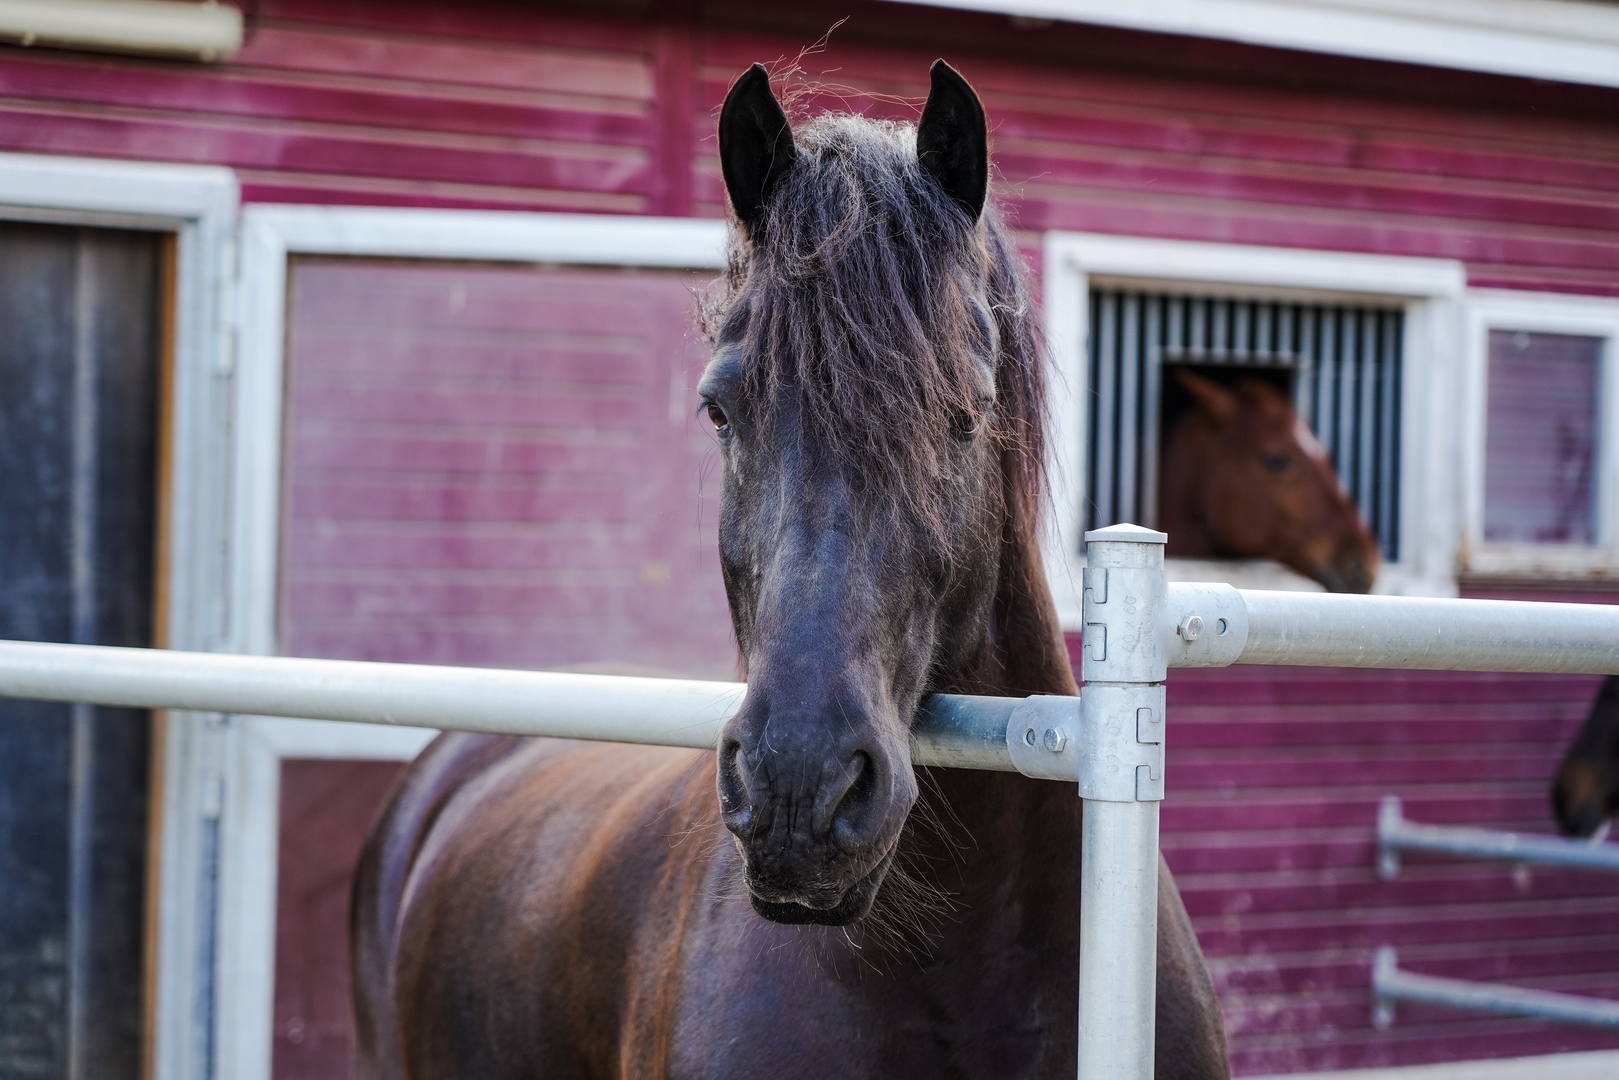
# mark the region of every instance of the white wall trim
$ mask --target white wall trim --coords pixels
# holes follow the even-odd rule
[[[723,270],[725,225],[708,220],[420,209],[265,205],[243,211],[235,478],[233,594],[237,599],[230,626],[231,651],[268,655],[275,651],[281,515],[286,298],[289,257],[299,254]],[[430,731],[241,716],[230,723],[221,865],[218,1053],[219,1075],[239,1080],[269,1080],[272,1048],[279,763],[285,757],[409,759],[435,734]]]
[[[1406,310],[1402,396],[1401,560],[1379,572],[1378,591],[1418,594],[1454,594],[1454,441],[1451,435],[1451,396],[1437,392],[1452,369],[1458,328],[1456,313],[1466,285],[1465,268],[1456,261],[1060,232],[1046,233],[1042,290],[1047,341],[1053,364],[1050,414],[1052,508],[1045,547],[1047,567],[1063,627],[1077,630],[1080,622],[1079,551],[1085,492],[1087,369],[1087,293],[1093,281],[1293,298],[1330,297],[1340,302],[1374,300],[1399,304]]]
[[[1469,292],[1466,306],[1465,395],[1462,407],[1462,459],[1463,543],[1459,560],[1464,571],[1482,575],[1576,579],[1619,576],[1619,299],[1483,289]],[[1488,335],[1492,329],[1586,335],[1604,340],[1599,378],[1598,449],[1595,510],[1597,541],[1596,545],[1494,545],[1484,541],[1484,476],[1488,381]]]
[[[73,225],[138,228],[174,234],[176,244],[174,338],[170,410],[174,453],[168,484],[167,596],[169,647],[196,650],[218,649],[225,612],[224,560],[228,474],[222,449],[230,444],[229,381],[224,377],[230,344],[225,299],[231,282],[238,185],[230,169],[0,153],[0,218]],[[197,714],[169,713],[163,721],[162,790],[155,793],[160,815],[159,900],[151,1061],[156,1080],[181,1080],[203,1074],[213,949],[205,883],[212,875],[205,846],[218,814],[208,801],[216,719]]]
[[[217,973],[216,1076],[258,1080],[270,1078],[273,1042],[281,762],[285,758],[411,761],[437,733],[430,730],[277,718],[231,717],[222,733],[223,768],[227,780],[221,812],[219,902],[219,942]]]
[[[1135,0],[1126,4],[1105,0],[903,0],[934,6],[1236,41],[1249,44],[1592,85],[1619,86],[1619,7],[1589,0]]]

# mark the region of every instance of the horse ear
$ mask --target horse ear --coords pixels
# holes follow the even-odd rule
[[[738,218],[752,233],[757,234],[764,208],[777,185],[796,159],[796,151],[785,114],[771,91],[767,69],[756,62],[731,85],[721,111],[718,130],[719,148],[725,188]]]
[[[1175,377],[1182,387],[1192,394],[1201,410],[1211,418],[1221,423],[1227,422],[1236,416],[1240,407],[1237,396],[1233,391],[1210,379],[1197,375],[1183,367],[1176,367]]]
[[[918,125],[917,152],[921,165],[940,182],[946,192],[976,221],[981,214],[986,199],[989,174],[987,124],[983,107],[977,94],[962,76],[940,58],[930,68],[931,89]]]

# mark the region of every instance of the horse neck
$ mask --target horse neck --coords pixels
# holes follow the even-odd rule
[[[1034,502],[1020,485],[1006,478],[997,584],[990,619],[973,664],[950,681],[952,690],[960,693],[1024,697],[1033,694],[1077,694],[1077,687],[1045,573],[1037,537]],[[1003,468],[1003,477],[1013,475],[1009,461]]]
[[[1203,514],[1199,498],[1205,487],[1204,468],[1214,457],[1212,432],[1193,414],[1180,419],[1165,441],[1163,460],[1160,467],[1160,494],[1156,527],[1166,532],[1169,537],[1166,555],[1207,556],[1218,550],[1218,545]]]
[[[924,814],[950,833],[954,851],[934,864],[944,868],[940,885],[963,898],[983,915],[1016,907],[1020,892],[1050,891],[1049,858],[1074,860],[1079,846],[1080,801],[1074,784],[1031,780],[1015,773],[935,768],[923,788]],[[947,692],[1020,697],[1035,694],[1075,695],[1079,693],[1045,576],[1030,499],[1008,498],[993,613],[975,662],[946,683]],[[1030,833],[1039,835],[1050,852],[1030,853]],[[975,904],[972,894],[980,888],[987,890]]]

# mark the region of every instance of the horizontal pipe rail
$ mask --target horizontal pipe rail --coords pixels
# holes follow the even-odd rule
[[[1379,871],[1384,878],[1392,878],[1399,871],[1399,851],[1420,850],[1483,858],[1569,866],[1600,871],[1619,872],[1619,845],[1468,827],[1422,824],[1404,820],[1400,800],[1390,795],[1381,801],[1378,819]]]
[[[1159,630],[1171,666],[1224,666],[1232,663],[1410,669],[1603,674],[1619,674],[1619,606],[1611,605],[1236,590],[1227,584],[1171,583]]]
[[[741,706],[746,684],[564,673],[202,653],[0,640],[0,696],[130,707],[274,716],[713,749],[722,724]],[[1006,742],[1014,712],[1039,710],[1038,730],[1055,723],[1053,709],[1071,698],[1030,699],[936,695],[926,700],[912,732],[916,763],[1018,772]],[[1065,731],[1063,742],[1077,744],[1077,734]]]
[[[1619,1001],[1585,997],[1550,991],[1416,974],[1398,969],[1395,949],[1383,945],[1376,952],[1373,965],[1374,1021],[1379,1028],[1387,1028],[1393,1019],[1392,1008],[1395,1001],[1410,1001],[1594,1026],[1619,1028]]]

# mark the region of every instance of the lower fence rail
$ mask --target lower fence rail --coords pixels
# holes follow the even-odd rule
[[[1150,1080],[1154,1071],[1155,959],[1159,804],[1165,792],[1165,678],[1170,667],[1214,667],[1238,663],[1619,674],[1619,606],[1240,591],[1226,584],[1167,583],[1163,568],[1165,534],[1125,524],[1086,533],[1081,697],[1000,698],[936,696],[926,699],[913,726],[913,758],[920,765],[992,769],[1076,782],[1087,805],[1081,872],[1078,1075],[1084,1080]],[[178,652],[0,641],[0,696],[203,712],[274,716],[710,748],[747,691],[743,684]],[[1479,999],[1473,988],[1398,971],[1391,951],[1379,971],[1385,999],[1437,1000],[1441,992]],[[1515,1001],[1558,1001],[1570,1016],[1580,1011],[1563,995],[1511,990]],[[1394,846],[1426,844],[1419,825],[1395,831]]]
[[[1374,1027],[1387,1028],[1393,1021],[1395,1003],[1401,1000],[1538,1018],[1577,1024],[1619,1028],[1619,1001],[1527,988],[1422,975],[1398,969],[1395,948],[1384,945],[1374,955],[1372,978]],[[1389,795],[1380,802],[1377,826],[1379,876],[1389,880],[1399,875],[1401,851],[1423,851],[1507,861],[1568,866],[1589,870],[1619,872],[1619,845],[1476,828],[1415,823],[1404,818],[1400,799]]]
[[[1377,827],[1379,875],[1388,880],[1398,875],[1400,867],[1399,853],[1403,851],[1425,851],[1500,860],[1568,866],[1597,871],[1619,872],[1619,845],[1549,836],[1516,833],[1479,828],[1415,823],[1404,818],[1399,797],[1387,796],[1380,803]]]
[[[1585,997],[1543,990],[1423,975],[1399,969],[1395,948],[1383,945],[1376,950],[1373,965],[1374,1025],[1382,1030],[1393,1023],[1395,1002],[1407,1001],[1544,1019],[1591,1026],[1619,1028],[1619,1001]]]

